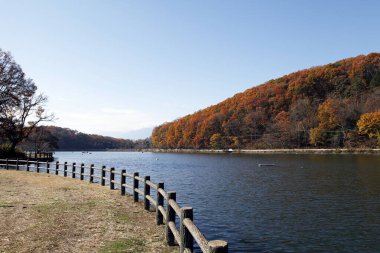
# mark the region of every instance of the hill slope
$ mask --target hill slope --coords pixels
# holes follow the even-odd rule
[[[152,135],[153,147],[164,148],[283,148],[314,146],[335,147],[347,146],[352,147],[375,145],[373,141],[364,136],[357,135],[356,123],[362,113],[375,111],[380,109],[380,53],[373,53],[368,55],[346,59],[330,64],[296,72],[268,82],[237,94],[222,102],[172,122],[162,124],[154,129]]]

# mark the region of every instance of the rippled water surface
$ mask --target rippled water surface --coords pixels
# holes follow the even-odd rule
[[[370,155],[250,155],[224,154],[180,154],[125,152],[94,152],[90,154],[78,152],[58,152],[54,155],[60,161],[112,166],[132,172],[137,171],[142,175],[150,175],[153,182],[165,182],[166,189],[177,191],[177,201],[183,206],[193,206],[195,223],[205,235],[207,239],[223,239],[230,243],[230,252],[380,252],[380,156]],[[259,167],[258,164],[276,164],[272,167]]]

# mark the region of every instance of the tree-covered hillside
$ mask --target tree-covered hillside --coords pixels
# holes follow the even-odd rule
[[[155,128],[152,134],[153,147],[164,148],[280,148],[307,147],[372,147],[376,145],[376,139],[358,130],[357,123],[362,114],[380,110],[380,53],[373,53],[368,55],[346,59],[330,64],[296,72],[254,87],[236,95],[220,103],[179,119],[173,122],[165,123]]]

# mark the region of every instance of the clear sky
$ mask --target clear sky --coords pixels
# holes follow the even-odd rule
[[[49,97],[48,107],[58,118],[54,125],[71,128],[84,132],[123,137],[144,137],[150,135],[146,130],[130,132],[136,130],[150,128],[166,121],[170,121],[216,103],[266,81],[298,70],[328,63],[341,59],[371,52],[380,52],[380,1],[322,0],[318,1],[296,0],[259,1],[251,0],[195,0],[189,1],[107,0],[32,0],[0,0],[0,48],[11,53],[29,77],[34,79],[40,91]]]

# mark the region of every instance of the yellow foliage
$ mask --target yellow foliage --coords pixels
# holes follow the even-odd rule
[[[318,112],[319,128],[332,130],[337,128],[338,126],[342,124],[341,122],[343,119],[343,115],[344,113],[342,111],[344,107],[343,103],[341,101],[334,99],[328,99],[323,103],[319,105]]]
[[[309,139],[310,144],[317,146],[319,145],[323,145],[325,142],[325,134],[324,136],[325,131],[322,129],[318,127],[316,128],[312,128],[310,131],[310,141]]]
[[[221,134],[217,133],[215,134],[213,134],[210,139],[210,145],[211,145],[213,149],[222,149],[223,147],[223,142]]]
[[[376,137],[378,140],[379,146],[380,144],[380,110],[372,113],[368,113],[362,114],[360,118],[357,123],[358,129],[360,134],[366,134],[370,137]]]

